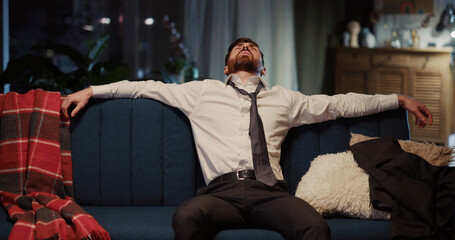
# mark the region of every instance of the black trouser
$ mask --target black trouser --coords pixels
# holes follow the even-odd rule
[[[286,189],[286,181],[280,181],[275,187],[271,188],[255,180],[235,180],[211,184],[198,190],[196,197],[182,204],[175,213],[173,220],[173,225],[177,240],[190,239],[212,239],[220,231],[228,229],[250,228],[267,229],[279,232],[287,239],[330,239],[330,230],[323,218],[317,213],[315,209],[303,200],[289,194]]]

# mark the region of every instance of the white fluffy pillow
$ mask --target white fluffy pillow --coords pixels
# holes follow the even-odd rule
[[[390,214],[385,212],[374,209],[370,203],[368,176],[356,163],[351,151],[347,151],[342,153],[332,154],[328,154],[319,156],[312,161],[310,168],[307,173],[303,176],[296,190],[296,196],[306,201],[314,207],[321,215],[326,217],[335,216],[343,216],[366,219],[375,219],[386,220],[390,219]]]

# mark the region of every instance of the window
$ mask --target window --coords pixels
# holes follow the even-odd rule
[[[175,22],[179,32],[183,31],[183,8],[184,0],[171,0],[167,1],[155,0],[23,0],[9,0],[10,47],[10,60],[16,59],[28,53],[30,48],[37,44],[65,44],[83,53],[87,51],[90,45],[104,35],[109,35],[109,42],[100,59],[104,61],[123,61],[132,69],[130,79],[140,79],[144,77],[161,77],[150,73],[162,67],[163,63],[174,54],[169,41],[169,36],[161,20],[165,16],[169,16],[170,21]],[[76,67],[68,57],[49,51],[45,53],[63,71],[70,71]]]

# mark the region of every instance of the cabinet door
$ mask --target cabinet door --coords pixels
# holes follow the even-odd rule
[[[409,116],[409,120],[411,131],[411,139],[442,143],[446,141],[447,134],[445,129],[446,127],[445,114],[443,110],[445,106],[443,101],[443,78],[439,70],[413,70],[412,73],[411,91],[410,95],[427,106],[433,115],[433,125],[428,125],[423,129],[419,129],[414,125],[415,120],[415,116]]]
[[[369,93],[380,94],[403,94],[407,95],[408,93],[409,72],[408,68],[379,67],[375,67],[372,72],[372,83],[370,88]]]
[[[346,93],[350,92],[363,93],[367,93],[368,91],[368,82],[369,70],[365,69],[354,69],[356,68],[351,69],[347,68],[349,69],[344,69],[340,71],[339,72],[339,77],[338,75],[339,80],[337,82],[337,88],[336,92],[339,93]]]
[[[367,93],[368,89],[368,83],[370,68],[370,55],[365,53],[358,52],[352,52],[352,49],[348,49],[348,52],[337,52],[336,63],[337,63],[336,74],[335,93],[345,93],[352,92],[363,93]]]

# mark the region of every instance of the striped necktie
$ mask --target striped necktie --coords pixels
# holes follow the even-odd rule
[[[256,97],[260,90],[264,87],[262,82],[259,83],[255,92],[253,93],[249,93],[242,89],[237,88],[234,82],[230,80],[229,84],[238,92],[244,95],[249,96],[251,100],[250,115],[250,120],[249,133],[251,141],[252,152],[255,175],[257,180],[271,187],[273,187],[277,182],[271,167],[269,159],[263,124],[258,112],[257,105]]]

